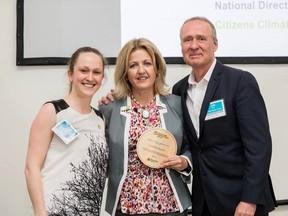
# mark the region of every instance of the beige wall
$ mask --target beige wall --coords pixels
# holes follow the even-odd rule
[[[67,93],[67,84],[64,66],[34,66],[16,67],[16,0],[0,0],[0,103],[1,107],[0,118],[1,133],[0,170],[0,215],[11,216],[28,215],[30,203],[26,188],[24,174],[24,167],[29,129],[33,119],[43,102],[52,99],[62,98]],[[288,65],[234,65],[236,66],[251,71],[256,77],[262,90],[263,95],[266,101],[274,144],[273,161],[271,169],[273,180],[277,185],[283,185],[282,178],[278,178],[280,172],[288,180],[286,169],[288,164],[286,158],[274,156],[286,151],[288,154],[288,147],[284,145],[288,142],[286,133],[288,119],[286,112],[288,104],[287,97],[284,92],[288,92],[288,85],[285,84],[288,79]],[[170,86],[177,80],[189,73],[189,68],[183,65],[168,65],[168,83]],[[107,80],[105,85],[94,99],[94,106],[97,106],[98,98],[106,93],[109,89],[113,87],[113,71],[114,67],[110,65],[110,69],[107,72]],[[288,205],[277,209],[271,216],[283,216],[288,214]],[[286,194],[280,191],[287,190],[287,188],[277,188],[277,193],[281,196]],[[277,164],[280,164],[279,171],[277,171]]]

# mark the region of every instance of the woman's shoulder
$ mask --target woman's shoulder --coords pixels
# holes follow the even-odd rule
[[[93,107],[92,108],[95,114],[104,120],[104,116],[103,116],[102,112],[97,109]]]
[[[65,100],[63,99],[59,99],[57,100],[52,100],[45,102],[43,106],[53,106],[55,109],[56,113],[60,112],[60,111],[68,108],[69,106]]]
[[[99,110],[102,112],[110,112],[114,110],[115,110],[115,108],[123,106],[127,104],[126,100],[127,102],[126,98],[123,99],[115,98],[114,101],[109,101],[109,103],[101,105],[100,107],[99,105]]]
[[[160,98],[161,102],[165,104],[166,104],[167,107],[170,107],[170,109],[175,110],[179,112],[182,112],[181,99],[181,97],[173,94],[170,94],[163,96],[164,95],[160,96]]]
[[[177,95],[171,94],[170,93],[166,95],[162,95],[160,96],[161,100],[165,100],[172,103],[180,103],[181,99],[181,97]]]

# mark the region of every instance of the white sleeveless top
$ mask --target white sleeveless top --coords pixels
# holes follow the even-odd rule
[[[50,144],[43,168],[41,172],[42,176],[44,197],[46,208],[50,215],[100,215],[101,203],[106,177],[108,154],[108,148],[105,137],[105,128],[101,113],[93,108],[90,114],[81,114],[72,109],[63,99],[56,101],[49,101],[55,105],[57,116],[57,123],[63,120],[67,120],[80,134],[77,138],[70,143],[66,145],[55,133]]]

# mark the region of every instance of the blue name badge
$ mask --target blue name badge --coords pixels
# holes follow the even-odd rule
[[[68,144],[73,141],[73,140],[79,136],[79,132],[66,120],[62,120],[62,121],[56,124],[52,129],[52,130],[61,140],[67,144]]]
[[[226,112],[224,103],[224,99],[219,100],[210,102],[205,120],[209,120],[221,117],[226,116]]]

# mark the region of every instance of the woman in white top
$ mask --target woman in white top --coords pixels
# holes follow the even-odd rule
[[[97,49],[89,47],[82,47],[75,51],[70,60],[67,74],[70,82],[70,93],[63,99],[46,102],[41,108],[34,121],[31,127],[25,170],[27,185],[35,215],[39,216],[56,215],[100,215],[101,202],[106,176],[108,153],[108,149],[105,137],[103,116],[99,111],[91,107],[91,101],[93,96],[100,87],[104,76],[104,70],[106,62],[103,56]]]

